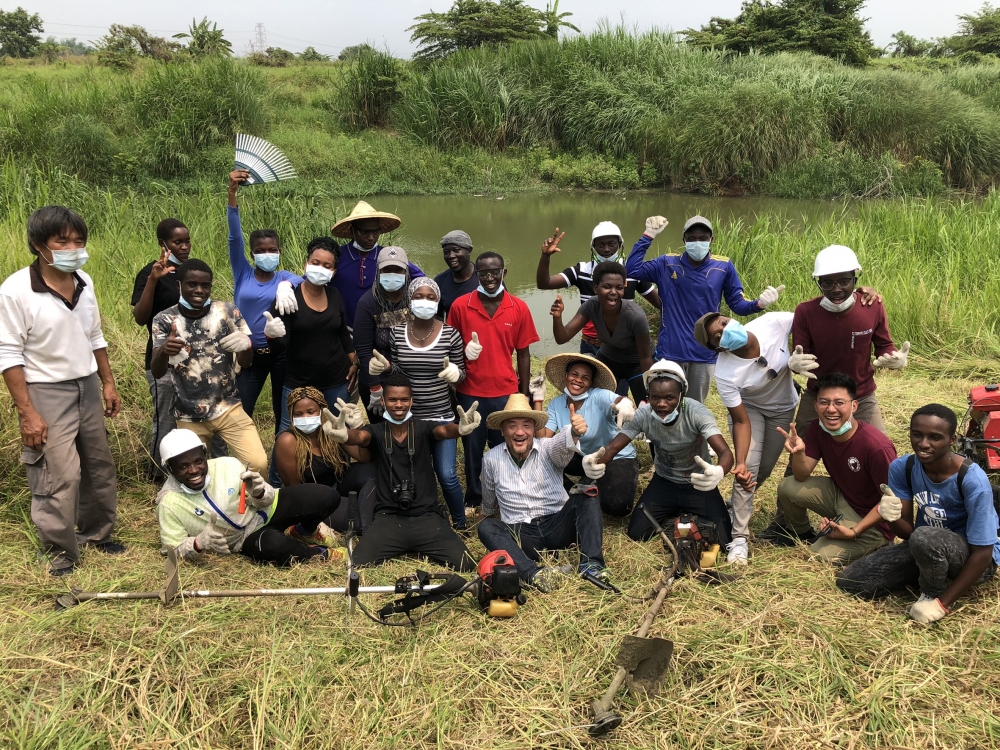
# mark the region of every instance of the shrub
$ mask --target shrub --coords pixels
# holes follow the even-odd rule
[[[371,53],[359,55],[345,72],[338,93],[338,106],[342,121],[348,128],[355,129],[386,126],[389,121],[389,113],[394,104],[399,100],[404,76],[404,68],[402,63],[388,54],[376,51]]]

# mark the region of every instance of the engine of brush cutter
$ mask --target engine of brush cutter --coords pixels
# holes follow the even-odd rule
[[[721,547],[718,536],[716,524],[703,517],[682,513],[679,517],[667,519],[663,525],[672,538],[678,557],[678,573],[682,574],[685,567],[692,571],[716,566]]]
[[[474,591],[480,607],[491,617],[513,617],[517,612],[518,607],[524,604],[526,599],[521,589],[521,583],[517,570],[509,553],[504,550],[496,550],[486,555],[479,563],[477,569],[478,585]]]
[[[960,445],[960,452],[977,463],[986,471],[1000,471],[1000,385],[993,384],[976,387],[972,389],[968,398],[969,404],[965,427],[961,430]]]

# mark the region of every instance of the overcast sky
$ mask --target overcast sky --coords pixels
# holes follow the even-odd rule
[[[206,16],[224,29],[236,52],[242,54],[254,37],[256,24],[263,22],[268,46],[278,46],[297,52],[311,45],[324,54],[335,54],[346,46],[366,42],[405,58],[415,50],[406,31],[415,16],[430,10],[442,11],[451,5],[451,0],[266,0],[174,0],[158,3],[115,0],[0,0],[0,9],[11,10],[18,5],[42,17],[46,35],[94,41],[101,37],[111,23],[138,24],[163,37],[186,30],[192,18]],[[602,19],[646,29],[654,26],[677,30],[700,26],[712,16],[732,17],[739,12],[740,0],[560,0],[560,10],[574,13],[570,20],[585,32],[593,30]],[[978,10],[983,0],[869,0],[864,12],[875,44],[888,46],[895,31],[904,30],[922,39],[950,35],[957,31],[957,15]],[[530,4],[543,9],[546,0],[528,0]]]

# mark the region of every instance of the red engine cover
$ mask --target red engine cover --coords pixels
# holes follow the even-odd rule
[[[481,559],[478,565],[477,572],[479,576],[483,578],[492,573],[495,567],[499,566],[504,567],[509,566],[513,566],[513,561],[509,553],[504,550],[497,550],[489,553]]]
[[[989,386],[979,386],[972,389],[969,396],[969,402],[972,409],[985,412],[1000,411],[1000,389],[995,385]]]

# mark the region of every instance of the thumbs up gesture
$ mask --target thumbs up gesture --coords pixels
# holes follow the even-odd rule
[[[378,351],[373,349],[373,356],[369,363],[368,369],[369,375],[374,376],[380,375],[390,367],[389,361],[382,355]]]
[[[474,401],[466,412],[461,406],[457,406],[459,433],[463,437],[472,433],[480,424],[482,419],[478,411],[478,401]]]
[[[694,460],[702,472],[694,472],[690,475],[692,486],[699,491],[710,491],[716,489],[724,475],[724,471],[721,466],[710,464],[704,460],[701,456],[695,456]]]
[[[478,333],[474,332],[472,334],[472,340],[467,345],[465,351],[465,356],[467,360],[474,361],[478,359],[482,352],[482,347],[479,341]]]
[[[586,422],[583,416],[576,413],[576,409],[574,404],[570,401],[569,406],[570,421],[572,433],[575,437],[580,437],[586,434],[588,427]]]
[[[448,383],[453,384],[459,381],[462,373],[459,367],[451,362],[449,357],[445,357],[443,360],[443,368],[437,375],[438,378],[443,380]]]
[[[757,301],[758,307],[762,310],[776,302],[780,294],[786,289],[785,285],[781,285],[776,288],[772,286],[768,286],[760,295]]]
[[[266,321],[264,328],[264,334],[269,339],[276,339],[286,336],[286,328],[281,317],[274,318],[270,312],[264,312],[263,315]]]
[[[178,332],[177,322],[175,319],[171,324],[171,331],[163,346],[163,350],[168,356],[168,364],[175,365],[183,361],[189,356],[190,348]]]
[[[794,350],[788,361],[787,366],[793,373],[799,374],[811,379],[816,379],[817,376],[811,372],[819,367],[817,359],[814,354],[805,354],[803,348],[800,344]]]
[[[555,318],[561,318],[564,311],[564,304],[561,297],[561,294],[557,294],[557,296],[550,308],[550,315]]]
[[[887,484],[880,485],[882,496],[878,508],[879,515],[887,522],[892,522],[900,519],[902,512],[901,500],[894,493]]]
[[[605,448],[601,447],[596,451],[584,457],[582,463],[585,475],[590,479],[595,480],[604,476],[606,469],[606,464],[599,462],[605,452]]]
[[[222,555],[230,554],[230,551],[225,536],[218,530],[216,526],[218,519],[214,512],[209,514],[209,522],[199,534],[195,537],[194,544],[195,551],[199,553],[211,552]]]

